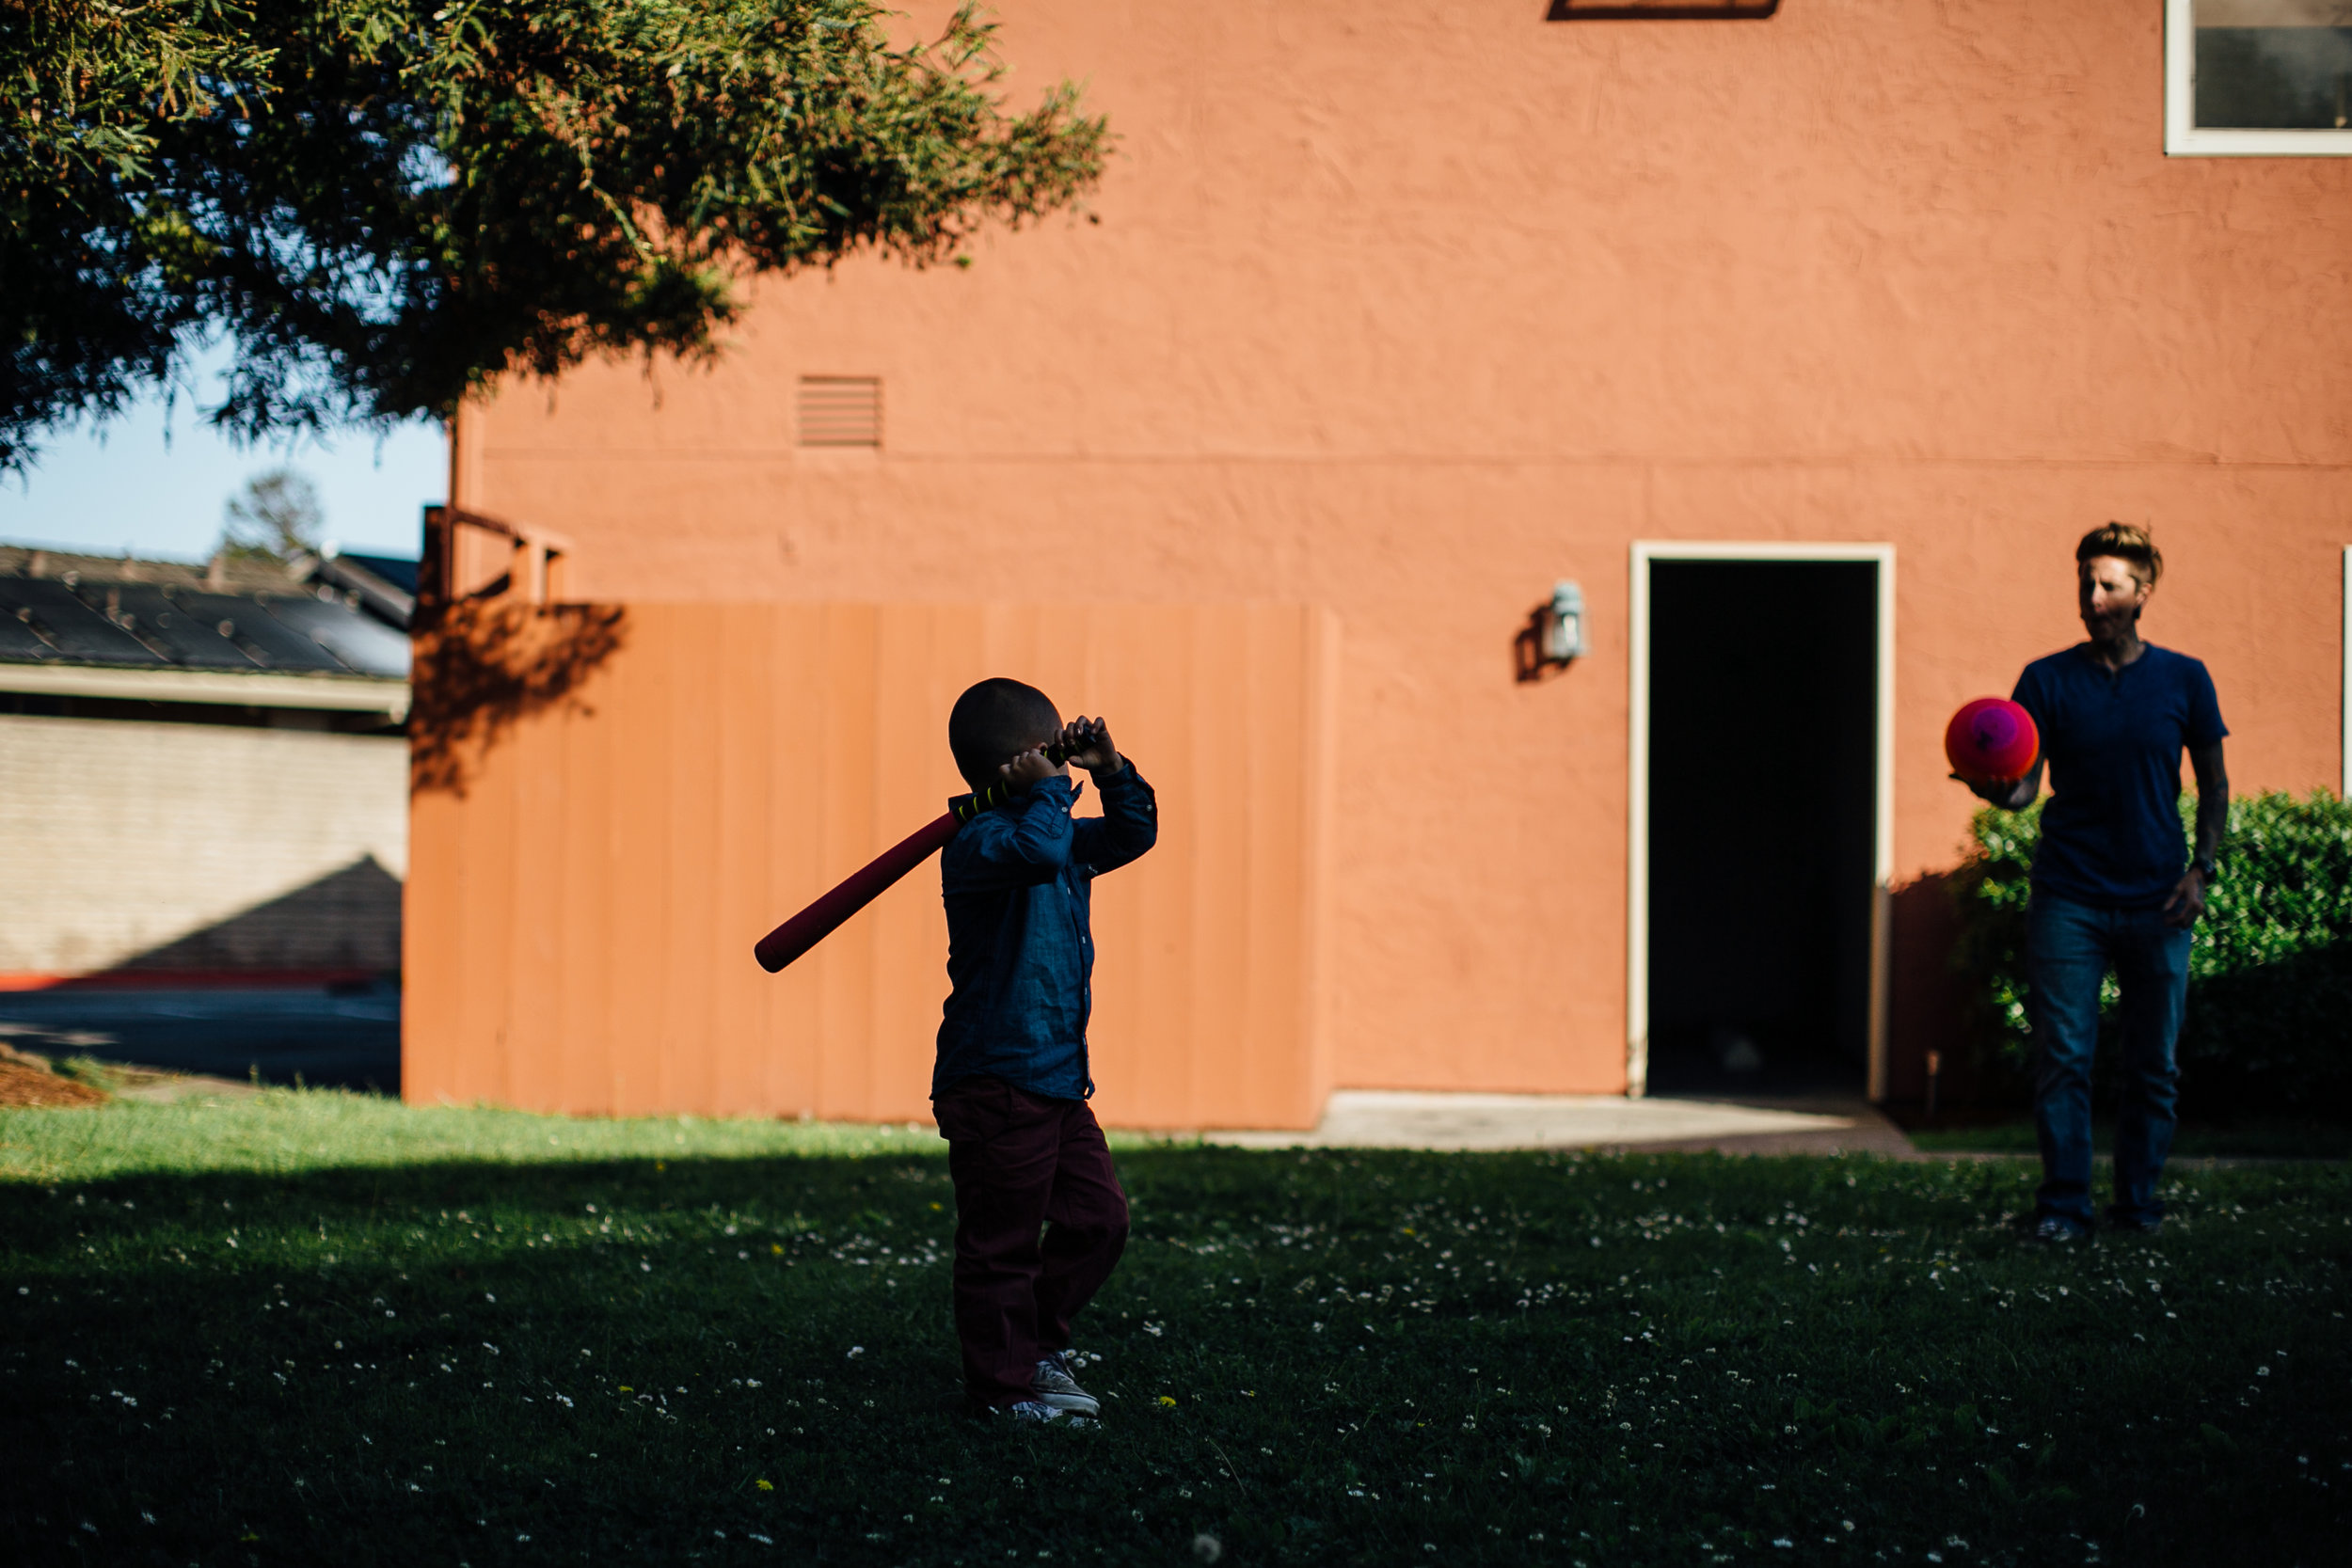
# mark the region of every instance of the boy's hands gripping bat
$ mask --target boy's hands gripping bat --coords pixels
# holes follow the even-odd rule
[[[946,813],[881,855],[761,939],[755,946],[755,957],[767,973],[776,973],[805,953],[870,901],[947,843],[965,821],[1025,791],[1032,780],[1016,778],[1015,767],[1007,765],[1004,778],[985,790],[955,799]],[[1075,721],[1041,752],[1044,759],[1056,768],[1073,757],[1092,768],[1120,760],[1102,721]]]

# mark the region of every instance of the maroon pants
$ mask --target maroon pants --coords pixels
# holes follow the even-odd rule
[[[1043,1353],[1070,1348],[1072,1319],[1106,1279],[1122,1253],[1129,1231],[1128,1208],[1101,1130],[1086,1102],[1035,1097],[993,1078],[972,1078],[954,1084],[934,1099],[934,1115],[948,1149],[958,1211],[953,1282],[954,1309],[968,1391],[980,1403],[1003,1406],[1029,1398],[1036,1362]]]

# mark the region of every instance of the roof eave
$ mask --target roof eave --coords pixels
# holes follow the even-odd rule
[[[177,669],[128,668],[81,664],[0,662],[0,692],[25,694],[384,714],[389,723],[405,722],[411,702],[411,684],[405,679],[330,674],[215,672]]]

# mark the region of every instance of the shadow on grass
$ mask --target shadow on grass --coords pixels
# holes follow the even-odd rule
[[[2181,1234],[2067,1256],[2018,1250],[2005,1223],[2030,1185],[2017,1169],[1841,1160],[1136,1149],[1120,1157],[1138,1218],[1135,1245],[1080,1331],[1109,1419],[1094,1433],[1006,1428],[963,1418],[946,1308],[953,1201],[937,1147],[868,1155],[432,1163],[271,1173],[159,1174],[0,1190],[2,1451],[33,1458],[0,1469],[0,1526],[27,1560],[208,1563],[626,1560],[1184,1561],[1204,1531],[1235,1561],[1691,1561],[1693,1535],[1734,1560],[1915,1560],[1957,1534],[2004,1560],[2077,1562],[2086,1538],[2117,1561],[2320,1560],[2337,1509],[2312,1479],[2350,1463],[2333,1394],[2351,1369],[2337,1322],[2352,1180],[2226,1172],[2206,1177]]]
[[[343,1561],[538,1559],[550,1545],[633,1557],[769,1551],[751,1535],[815,1531],[858,1540],[881,1519],[861,1489],[780,1493],[758,1481],[884,1463],[910,1416],[952,1435],[961,1408],[952,1345],[917,1298],[943,1291],[947,1199],[943,1160],[799,1157],[521,1164],[461,1161],[272,1174],[139,1175],[0,1194],[0,1244],[13,1260],[8,1340],[21,1351],[0,1410],[0,1452],[53,1456],[53,1465],[0,1470],[0,1529],[71,1560]]]
[[[2352,1126],[2310,1122],[2250,1119],[2228,1125],[2185,1125],[2177,1132],[2171,1153],[2174,1159],[2343,1161],[2352,1159]],[[1926,1152],[2037,1155],[2038,1146],[2034,1123],[2026,1117],[1973,1126],[1913,1129],[1908,1134],[1916,1148]],[[2104,1156],[2114,1148],[2114,1123],[2104,1119],[2096,1124],[2092,1147]]]

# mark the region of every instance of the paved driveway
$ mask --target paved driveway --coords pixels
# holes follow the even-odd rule
[[[0,992],[0,1040],[54,1058],[83,1055],[107,1061],[245,1081],[255,1074],[270,1085],[305,1084],[398,1093],[401,995],[396,984],[381,982],[358,986],[256,989],[196,989],[100,988]]]

